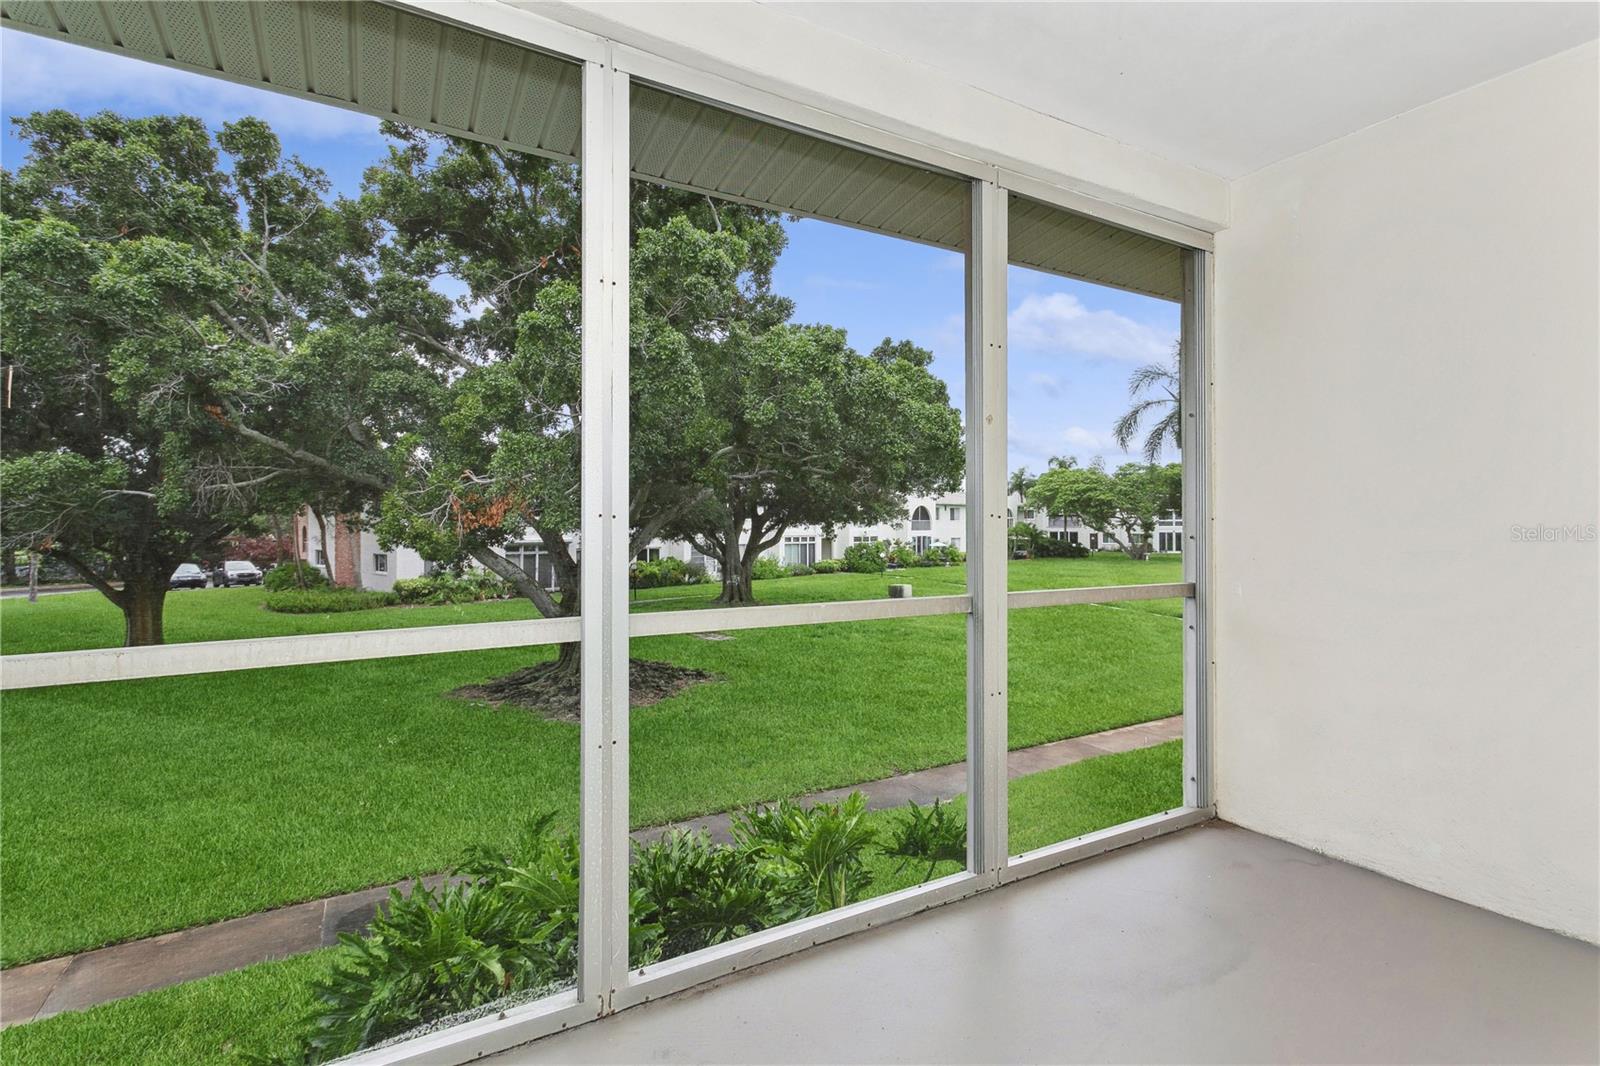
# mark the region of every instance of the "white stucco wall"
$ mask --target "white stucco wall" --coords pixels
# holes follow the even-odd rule
[[[1600,692],[1599,545],[1592,539],[1519,542],[1514,526],[1586,526],[1600,521],[1597,157],[1597,47],[1591,43],[1352,135],[1235,183],[1231,228],[1218,238],[1215,519],[1218,797],[1221,816],[1441,893],[1593,941],[1600,938]],[[1380,540],[1350,535],[1352,515],[1393,532]]]

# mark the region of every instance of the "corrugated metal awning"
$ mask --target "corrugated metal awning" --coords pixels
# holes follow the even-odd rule
[[[1182,300],[1184,277],[1181,249],[1176,245],[1014,194],[1009,197],[1008,220],[1009,257],[1012,263],[1178,302]]]
[[[1,24],[322,101],[559,160],[575,160],[580,146],[581,70],[572,61],[370,0],[159,0],[0,0]],[[631,163],[638,178],[957,250],[965,250],[969,194],[967,179],[877,154],[640,83],[632,95]],[[1010,210],[1011,259],[1020,265],[1174,300],[1182,299],[1182,268],[1178,247],[1058,208],[1012,196]]]

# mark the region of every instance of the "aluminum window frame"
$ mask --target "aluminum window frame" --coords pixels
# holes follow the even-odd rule
[[[358,1054],[347,1061],[374,1064],[460,1061],[506,1049],[761,963],[1122,846],[1189,826],[1215,816],[1212,796],[1211,521],[1208,505],[1212,455],[1211,292],[1213,241],[1209,231],[1087,195],[1037,174],[987,164],[940,145],[910,139],[833,111],[730,80],[695,63],[626,47],[512,5],[386,0],[399,7],[571,59],[583,67],[583,240],[583,324],[582,520],[581,601],[586,608],[579,617],[4,656],[0,690],[577,642],[585,646],[581,704],[581,929],[577,988],[496,1015]],[[971,229],[967,260],[967,410],[969,414],[965,533],[970,555],[965,595],[629,614],[627,528],[629,90],[635,79],[919,166],[963,175],[971,182]],[[627,959],[628,827],[627,645],[632,637],[940,615],[967,615],[969,858],[967,871],[635,971]],[[1183,246],[1184,581],[1178,583],[1007,592],[1006,474],[1006,214],[1012,192]],[[1006,620],[1009,609],[1184,597],[1184,806],[1013,857],[1006,847]]]

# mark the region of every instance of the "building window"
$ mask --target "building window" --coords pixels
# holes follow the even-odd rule
[[[647,547],[639,552],[636,557],[636,562],[653,562],[658,561],[661,557],[661,547]]]
[[[862,535],[858,534],[853,537],[853,544],[875,544],[880,542],[880,538],[872,535]]]
[[[818,548],[816,538],[811,536],[797,535],[784,537],[782,562],[787,566],[810,566],[816,564]]]
[[[374,572],[380,574],[386,574],[388,571],[389,558],[388,553],[382,552],[378,552],[373,554],[372,563]]]
[[[932,547],[932,539],[930,535],[914,535],[911,542],[914,551],[919,554],[925,553]]]
[[[1089,535],[1089,547],[1093,550],[1099,548],[1099,534],[1092,532]]]
[[[1067,533],[1067,542],[1072,545],[1077,546],[1080,542],[1080,535],[1078,531],[1074,530]]]
[[[505,557],[535,579],[545,589],[553,591],[558,587],[554,567],[547,552],[539,545],[524,543],[508,544],[504,552]]]
[[[327,556],[325,551],[320,547],[314,552],[314,561],[316,565],[323,566],[327,566]]]
[[[931,530],[931,520],[927,507],[918,505],[911,514],[911,527],[913,531],[924,530]]]

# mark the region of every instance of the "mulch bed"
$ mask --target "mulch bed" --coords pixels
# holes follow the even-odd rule
[[[579,680],[572,672],[555,673],[548,662],[478,684],[465,686],[448,693],[453,697],[497,707],[510,706],[531,711],[551,720],[575,723],[579,721]],[[631,659],[629,674],[630,708],[646,707],[670,698],[693,686],[723,680],[720,676],[710,672],[659,661]]]

